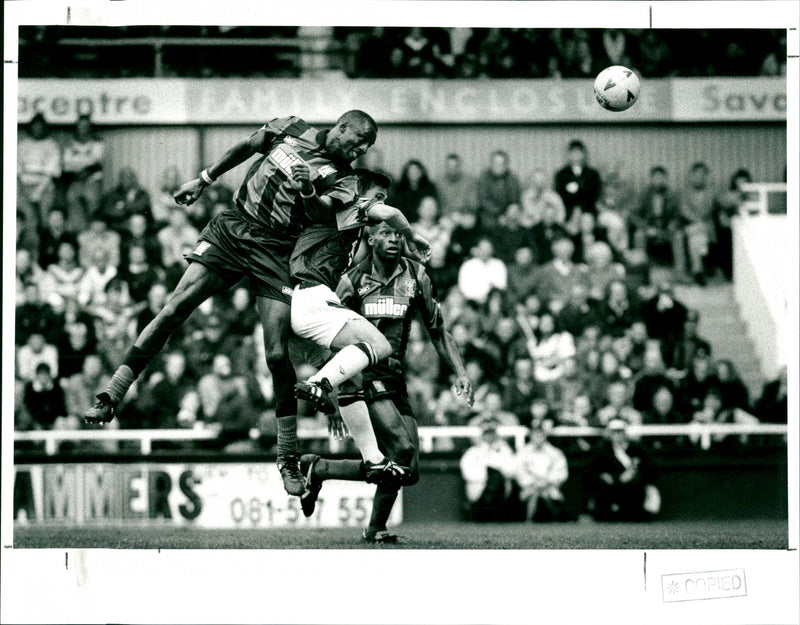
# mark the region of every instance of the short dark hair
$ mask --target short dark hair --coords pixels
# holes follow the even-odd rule
[[[569,142],[568,147],[570,151],[574,149],[579,149],[584,152],[586,152],[586,148],[584,143],[580,140],[574,139]]]
[[[448,154],[447,153],[446,160],[454,159],[452,160],[461,160],[461,158],[458,154],[453,152]]]
[[[656,165],[651,168],[649,173],[650,175],[651,176],[657,173],[660,173],[666,175],[667,171],[665,167],[660,165]]]
[[[365,112],[360,110],[350,110],[341,115],[337,121],[337,125],[342,123],[364,125],[368,126],[371,134],[371,138],[374,143],[378,129],[377,124],[371,116]]]
[[[53,375],[50,366],[44,362],[40,362],[35,369],[35,374],[45,373],[49,375]]]
[[[382,173],[363,168],[358,168],[353,171],[357,177],[359,186],[361,192],[365,192],[370,189],[377,186],[387,189],[391,187],[392,182],[389,176]]]
[[[691,171],[693,172],[701,169],[706,171],[710,170],[708,166],[705,162],[701,161],[696,161],[698,162],[693,163],[691,167]]]

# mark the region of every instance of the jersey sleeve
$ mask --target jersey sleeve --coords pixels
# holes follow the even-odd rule
[[[350,271],[342,276],[336,289],[336,293],[343,305],[355,310],[357,305],[357,297],[355,288]]]
[[[336,220],[337,226],[340,231],[363,227],[369,223],[368,211],[371,206],[377,202],[375,199],[354,197],[349,204],[340,206],[336,213]]]
[[[289,116],[291,117],[276,118],[266,123],[253,134],[263,133],[263,138],[259,152],[266,154],[270,151],[273,140],[277,137],[286,133],[287,129],[301,121],[297,116]]]
[[[415,263],[414,268],[419,289],[415,299],[415,305],[418,309],[421,315],[422,320],[429,332],[438,332],[444,327],[444,323],[440,305],[436,297],[434,286],[423,265]]]

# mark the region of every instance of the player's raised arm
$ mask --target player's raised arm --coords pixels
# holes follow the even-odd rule
[[[406,241],[410,250],[419,260],[423,262],[427,261],[430,256],[431,251],[429,242],[423,237],[414,231],[407,219],[400,210],[382,203],[378,203],[369,207],[367,211],[368,218],[372,221],[384,221],[388,225],[402,234]]]
[[[264,128],[247,138],[236,142],[216,163],[201,171],[199,177],[184,184],[175,192],[174,197],[176,203],[188,206],[195,202],[202,194],[205,188],[211,185],[217,178],[245,161],[261,150],[264,140]]]
[[[455,385],[457,394],[462,395],[470,407],[474,404],[474,391],[456,342],[445,326],[441,311],[440,306],[434,294],[434,288],[431,280],[424,268],[420,266],[417,278],[420,289],[416,301],[420,311],[422,321],[440,358],[456,375]]]

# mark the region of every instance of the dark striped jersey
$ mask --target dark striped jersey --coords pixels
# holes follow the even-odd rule
[[[327,216],[323,223],[315,223],[305,228],[298,238],[290,259],[290,273],[293,284],[317,285],[322,284],[334,291],[343,274],[350,265],[359,245],[364,226],[368,224],[368,211],[370,207],[379,202],[373,198],[360,197],[353,203]]]
[[[389,377],[403,373],[402,363],[405,357],[412,318],[418,315],[431,334],[443,329],[443,319],[439,303],[435,296],[433,284],[423,265],[411,259],[402,257],[396,269],[387,281],[383,282],[373,269],[371,253],[367,258],[347,272],[339,282],[337,293],[342,303],[366,318],[382,332],[392,346],[391,358],[382,361],[367,370],[368,377],[375,378]]]
[[[296,238],[307,223],[303,204],[297,187],[290,177],[291,167],[300,160],[305,161],[311,170],[311,181],[318,195],[325,195],[345,204],[352,203],[357,196],[357,181],[350,164],[328,154],[324,147],[326,131],[319,131],[298,117],[292,116],[273,120],[264,125],[258,132],[264,131],[264,142],[259,150],[263,155],[252,164],[235,196],[235,203],[238,209],[276,236],[292,240]]]

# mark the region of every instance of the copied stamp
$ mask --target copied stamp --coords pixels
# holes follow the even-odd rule
[[[678,602],[747,596],[745,574],[744,569],[727,569],[729,570],[710,571],[662,575],[662,597],[664,602]]]

